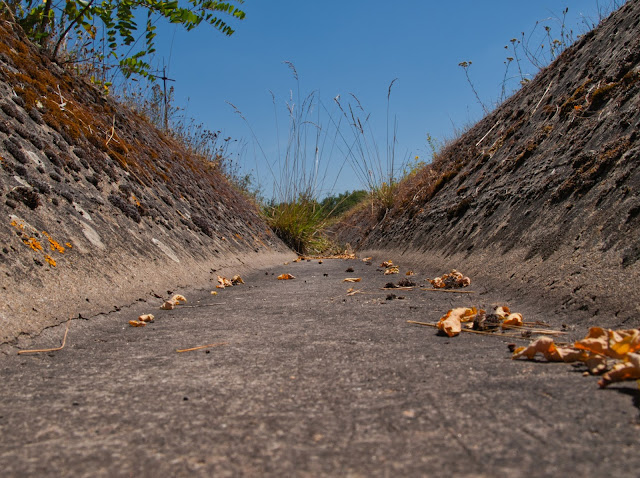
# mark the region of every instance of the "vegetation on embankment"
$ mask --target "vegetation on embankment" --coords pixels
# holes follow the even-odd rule
[[[255,204],[229,183],[215,162],[207,161],[149,123],[145,118],[116,102],[83,78],[69,72],[41,53],[12,22],[2,21],[0,25],[0,158],[0,227],[6,240],[0,252],[0,285],[6,293],[0,308],[0,342],[10,340],[23,333],[30,334],[71,317],[89,317],[152,295],[164,296],[176,287],[208,282],[220,268],[279,261],[292,255],[264,222]]]
[[[397,200],[384,218],[363,208],[345,219],[337,229],[338,239],[362,250],[388,249],[426,256],[431,263],[447,270],[454,268],[489,279],[491,284],[530,302],[543,300],[570,319],[614,326],[630,321],[637,324],[638,289],[633,285],[640,281],[640,134],[640,3],[630,1],[591,32],[587,34],[511,98],[441,151],[432,164],[399,185]]]

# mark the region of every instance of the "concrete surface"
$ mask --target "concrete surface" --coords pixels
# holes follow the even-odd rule
[[[3,476],[353,476],[634,476],[640,464],[638,449],[640,392],[635,381],[599,390],[594,377],[583,377],[583,369],[564,364],[511,361],[507,344],[527,342],[509,337],[466,334],[453,338],[438,336],[435,329],[407,324],[407,320],[434,322],[450,308],[458,306],[503,304],[501,292],[472,281],[473,294],[379,290],[389,281],[397,282],[408,268],[416,272],[412,279],[420,284],[444,271],[429,270],[424,264],[401,263],[401,276],[385,276],[375,265],[391,257],[375,257],[372,266],[358,260],[315,260],[274,267],[243,277],[246,283],[210,294],[210,290],[179,290],[190,302],[172,311],[159,310],[162,299],[153,298],[89,321],[73,320],[64,350],[49,353],[17,355],[19,349],[59,347],[65,326],[50,328],[35,340],[21,338],[16,346],[2,345],[0,359],[0,467]],[[544,303],[525,312],[526,320],[543,320],[560,329],[559,318],[543,315]],[[153,313],[157,320],[143,328],[129,328],[128,321],[143,313]],[[213,343],[225,343],[210,349],[176,353],[181,349]],[[584,336],[586,330],[569,328],[566,340]],[[286,271],[297,279],[283,282],[275,278]],[[345,277],[361,277],[362,282],[350,284],[342,282]],[[364,292],[346,297],[349,286]],[[517,303],[510,303],[512,310],[520,311]],[[386,300],[391,292],[399,298]]]

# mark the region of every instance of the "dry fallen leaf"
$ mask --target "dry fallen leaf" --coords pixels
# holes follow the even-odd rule
[[[154,320],[154,315],[152,314],[145,314],[138,317],[138,321],[143,322],[153,322]]]
[[[365,262],[370,262],[372,259],[372,257],[365,257],[367,258],[363,258],[362,261]]]
[[[360,282],[361,280],[361,278],[346,278],[342,281],[345,282]]]
[[[231,280],[232,284],[235,285],[240,284],[244,284],[244,282],[240,275],[235,275]]]
[[[219,293],[216,291],[211,291],[211,295],[216,295]]]
[[[130,320],[129,323],[130,326],[135,327],[142,327],[146,326],[146,322],[133,320]]]
[[[220,287],[216,286],[219,288],[223,288],[228,287],[234,286],[233,285],[232,281],[224,277],[218,275],[217,278]]]
[[[400,274],[399,273],[399,267],[397,266],[390,266],[385,270],[384,275]]]
[[[624,359],[627,354],[640,350],[640,329],[620,330],[616,331],[612,330],[605,330],[599,327],[591,327],[586,338],[576,342],[575,347],[580,349],[607,356],[616,359]]]
[[[640,379],[640,355],[635,353],[628,353],[626,356],[624,361],[616,364],[612,369],[612,370],[604,374],[598,384],[602,389],[613,383],[628,380]]]
[[[438,329],[446,333],[450,337],[458,335],[461,331],[461,322],[472,322],[479,311],[474,307],[470,308],[466,308],[465,307],[453,309],[448,311],[446,315],[441,318],[437,324]]]
[[[279,280],[291,280],[296,278],[292,275],[288,273],[283,273],[276,278]]]
[[[381,263],[380,266],[381,267],[387,268],[392,266],[393,264],[394,263],[390,260],[389,260]]]
[[[177,294],[167,301],[166,300],[160,308],[164,310],[171,310],[173,309],[182,302],[187,302],[186,298],[181,295]]]
[[[523,326],[524,323],[522,315],[519,313],[512,313],[505,317],[502,324],[502,328],[507,328],[510,326],[515,326],[519,327]]]
[[[413,271],[412,270],[408,270],[405,274],[407,276],[411,276],[415,275]]]
[[[589,354],[583,351],[570,347],[557,347],[552,338],[548,337],[541,337],[525,347],[520,347],[515,350],[512,357],[514,359],[525,357],[531,360],[539,353],[547,360],[553,362],[566,362],[585,361],[589,358]]]

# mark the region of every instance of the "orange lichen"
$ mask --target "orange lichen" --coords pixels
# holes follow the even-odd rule
[[[62,254],[64,254],[65,250],[62,246],[49,235],[46,231],[42,231],[42,232],[47,238],[50,244],[51,249],[58,252]]]
[[[22,240],[25,245],[29,246],[32,250],[36,251],[40,250],[41,251],[43,250],[42,246],[38,240],[34,237],[23,237]]]
[[[56,261],[53,258],[47,254],[45,254],[44,258],[48,264],[49,263],[52,267],[56,267],[57,265]]]

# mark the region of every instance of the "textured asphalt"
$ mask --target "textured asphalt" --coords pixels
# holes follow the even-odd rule
[[[402,279],[407,268],[417,272],[411,278],[420,285],[438,273],[424,264],[400,264],[401,275],[387,276],[376,266],[383,258],[375,258],[371,266],[360,260],[311,260],[259,271],[244,277],[245,284],[211,293],[215,286],[200,290],[172,291],[186,296],[188,303],[170,311],[159,310],[161,298],[145,297],[129,307],[85,320],[71,320],[65,348],[56,352],[16,355],[19,349],[59,347],[66,327],[59,326],[0,350],[0,475],[4,477],[39,476],[109,477],[208,476],[336,476],[340,477],[401,476],[634,476],[640,468],[640,392],[635,381],[599,390],[596,377],[585,377],[579,366],[510,360],[509,343],[525,344],[524,340],[499,334],[491,336],[466,333],[454,338],[438,336],[435,329],[408,324],[407,320],[434,322],[453,306],[505,304],[505,297],[472,281],[473,294],[445,293],[420,290],[383,291],[379,288]],[[544,316],[544,303],[537,309],[523,311],[527,320],[543,320],[560,329],[560,318]],[[144,313],[153,313],[156,320],[145,327],[131,328],[127,322]],[[211,348],[179,353],[175,351],[208,344],[221,344]],[[587,330],[570,329],[567,340],[583,336]],[[294,280],[280,281],[275,278],[285,271],[296,276]],[[346,277],[362,278],[360,283],[343,283]],[[362,292],[347,297],[350,286]],[[521,311],[511,297],[511,310]]]

